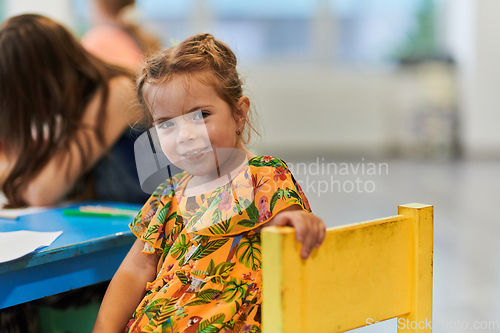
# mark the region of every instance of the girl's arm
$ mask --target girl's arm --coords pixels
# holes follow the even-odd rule
[[[77,179],[84,171],[81,167],[82,157],[79,152],[77,142],[71,142],[70,151],[57,153],[40,173],[28,185],[23,195],[26,202],[33,206],[45,206],[52,205],[60,201],[73,187]],[[87,135],[92,152],[88,165],[93,166],[110,148],[116,142],[133,119],[127,119],[127,115],[136,112],[135,118],[138,114],[137,110],[133,109],[135,94],[133,84],[130,79],[124,76],[118,76],[109,81],[109,93],[106,110],[106,119],[103,127],[104,147],[100,144],[96,135],[87,131]],[[90,102],[82,119],[84,125],[97,126],[97,118],[102,96],[100,89]],[[85,134],[83,129],[77,135],[81,142],[85,142]]]
[[[318,217],[303,210],[299,205],[295,204],[282,210],[276,214],[276,216],[268,222],[263,225],[263,227],[274,226],[291,226],[295,228],[296,236],[296,240],[302,243],[301,256],[303,259],[307,259],[314,247],[319,248],[325,238],[326,232],[326,227],[323,221]]]
[[[122,332],[126,326],[134,311],[144,296],[147,282],[153,281],[156,275],[157,264],[159,258],[156,254],[146,255],[141,252],[145,244],[140,240],[136,240],[134,244],[115,274],[107,290],[102,303],[92,333],[103,332],[107,333],[118,332]]]

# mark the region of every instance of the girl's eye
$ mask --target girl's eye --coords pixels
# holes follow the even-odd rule
[[[204,119],[208,117],[209,113],[204,111],[199,111],[194,113],[193,120],[200,120]]]
[[[166,129],[174,126],[174,122],[170,121],[165,121],[161,123],[158,126],[158,128],[162,129]]]

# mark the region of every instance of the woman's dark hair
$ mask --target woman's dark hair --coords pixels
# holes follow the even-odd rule
[[[75,140],[77,131],[83,129],[86,134],[96,133],[100,143],[104,145],[102,125],[105,119],[105,109],[109,93],[108,81],[117,75],[130,75],[127,71],[107,64],[88,53],[79,42],[65,27],[53,20],[42,16],[29,14],[13,17],[5,21],[0,27],[0,108],[2,117],[0,124],[0,138],[3,150],[9,160],[15,161],[2,187],[11,208],[27,205],[21,194],[30,181],[34,179],[56,153],[69,150],[70,141]],[[82,118],[88,104],[98,89],[103,90],[96,129],[82,126]],[[81,140],[77,142],[82,159],[82,169],[88,168],[88,157],[91,153],[91,148],[87,140]]]
[[[242,82],[236,69],[237,61],[236,56],[226,44],[215,39],[211,34],[201,33],[187,39],[178,45],[168,49],[148,61],[139,76],[137,82],[137,90],[139,102],[143,108],[151,113],[150,107],[146,102],[143,89],[145,84],[152,85],[159,85],[167,83],[174,77],[181,76],[188,78],[193,77],[213,87],[217,93],[231,108],[234,114],[238,109],[238,101],[243,95]],[[249,126],[242,129],[247,137],[242,142],[247,144],[250,139],[250,129],[257,133],[247,116],[244,123]]]

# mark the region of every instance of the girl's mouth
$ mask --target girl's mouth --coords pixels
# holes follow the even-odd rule
[[[187,153],[181,154],[181,156],[185,158],[190,159],[196,158],[200,156],[207,151],[208,147],[209,146],[202,148],[188,151]]]

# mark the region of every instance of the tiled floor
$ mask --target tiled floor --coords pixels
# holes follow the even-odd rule
[[[296,177],[301,182],[315,213],[323,219],[329,227],[397,214],[397,205],[415,202],[434,205],[434,251],[433,332],[500,332],[500,161],[466,161],[432,162],[392,160],[386,161],[371,161],[367,159],[333,160],[314,160],[287,159]],[[392,328],[371,326],[356,332],[378,332],[383,333],[396,332],[394,321]]]

